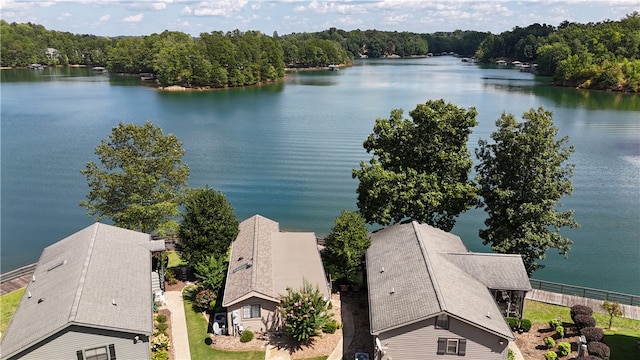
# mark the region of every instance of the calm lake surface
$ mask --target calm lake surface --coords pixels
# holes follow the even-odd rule
[[[479,122],[468,144],[473,153],[479,138],[488,138],[502,112],[514,113],[518,118],[530,108],[541,106],[553,111],[555,123],[576,149],[570,161],[576,164],[573,195],[562,200],[566,208],[572,208],[582,228],[562,231],[575,242],[567,260],[550,251],[544,268],[533,275],[537,278],[640,295],[640,96],[557,88],[546,85],[548,80],[517,71],[466,64],[451,56],[426,59],[357,61],[353,67],[336,72],[295,72],[283,83],[267,86],[204,92],[162,92],[141,84],[137,78],[93,75],[89,69],[1,70],[1,272],[37,261],[43,248],[93,223],[78,204],[90,190],[80,172],[88,161],[98,161],[93,150],[119,121],[141,123],[148,120],[179,137],[186,151],[184,160],[191,168],[190,187],[209,186],[226,194],[240,221],[257,213],[278,221],[285,230],[315,231],[318,236],[327,235],[341,209],[356,209],[356,181],[351,176],[351,170],[370,157],[361,146],[377,118],[387,118],[393,108],[401,108],[407,113],[428,99],[443,99],[462,107],[477,107]],[[474,209],[463,215],[452,232],[460,236],[471,251],[490,251],[477,237],[486,213]]]

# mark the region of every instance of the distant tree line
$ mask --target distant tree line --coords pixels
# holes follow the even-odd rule
[[[640,88],[640,13],[636,11],[627,15],[619,21],[606,20],[598,23],[579,24],[566,21],[560,24],[558,28],[548,25],[533,24],[525,28],[515,28],[497,35],[490,35],[482,41],[475,54],[480,61],[489,62],[499,59],[509,59],[537,63],[538,74],[553,76],[555,82],[559,85],[586,88],[638,92]]]
[[[407,32],[368,30],[347,31],[334,28],[314,33],[296,33],[280,36],[275,32],[271,37],[255,31],[239,31],[202,33],[197,39],[181,32],[165,32],[141,37],[123,37],[111,38],[46,30],[42,25],[9,23],[0,19],[1,37],[0,62],[2,66],[26,66],[30,64],[105,66],[112,72],[132,73],[153,72],[162,86],[179,85],[193,87],[221,87],[250,85],[284,78],[285,67],[323,67],[333,64],[349,64],[352,58],[372,58],[425,56],[431,53],[454,53],[463,56],[475,55],[480,62],[491,62],[502,59],[536,63],[539,74],[553,76],[555,83],[564,86],[637,92],[640,88],[640,13],[634,11],[619,21],[606,20],[598,23],[579,24],[566,21],[557,26],[536,23],[523,28],[519,27],[495,35],[488,32],[469,31],[437,32],[429,35]]]

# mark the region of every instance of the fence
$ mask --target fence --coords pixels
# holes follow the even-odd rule
[[[616,301],[622,304],[636,306],[640,306],[640,296],[636,295],[615,292],[578,286],[552,282],[548,281],[534,279],[530,279],[530,281],[532,288],[561,294],[577,296],[599,300],[606,300],[612,302]]]

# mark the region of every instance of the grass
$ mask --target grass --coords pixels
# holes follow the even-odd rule
[[[181,259],[179,254],[175,251],[169,251],[168,254],[168,263],[167,267],[169,268],[173,268],[187,265],[188,264]]]
[[[636,360],[640,354],[636,344],[640,339],[640,320],[636,320],[625,318],[613,318],[612,329],[606,329],[609,322],[609,314],[594,312],[594,316],[597,326],[605,329],[605,337],[603,341],[610,347],[611,353],[611,359],[618,360]],[[570,308],[562,306],[548,304],[536,301],[526,300],[524,314],[524,318],[531,320],[534,325],[541,325],[546,324],[551,320],[559,317],[565,322],[571,322],[570,313]]]
[[[265,351],[228,351],[216,350],[206,343],[210,340],[207,331],[208,323],[200,313],[193,311],[192,306],[192,302],[186,296],[184,300],[184,305],[187,327],[190,351],[192,360],[203,360],[207,359],[228,360],[263,360],[265,357]]]
[[[4,333],[9,324],[10,321],[26,288],[22,288],[1,296],[0,297],[0,333]]]

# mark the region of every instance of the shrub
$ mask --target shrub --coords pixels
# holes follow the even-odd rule
[[[575,305],[570,308],[570,314],[571,318],[575,323],[575,316],[579,314],[592,316],[591,315],[593,314],[593,310],[589,307],[584,305]]]
[[[520,326],[520,319],[511,317],[507,317],[506,320],[508,324],[513,331],[516,331]]]
[[[599,358],[604,360],[608,360],[610,355],[610,348],[605,344],[601,342],[595,342],[595,341],[587,344],[587,349],[589,354],[592,355],[599,357]]]
[[[552,330],[554,330],[562,323],[559,320],[555,319],[549,321],[549,325]]]
[[[169,338],[166,334],[160,334],[155,336],[154,335],[152,342],[152,348],[154,351],[167,350],[168,350],[169,346],[170,339]]]
[[[529,332],[532,326],[532,324],[530,320],[528,319],[522,319],[520,323],[520,328],[522,328],[524,332]]]
[[[317,285],[314,287],[304,278],[302,288],[298,290],[287,288],[287,295],[282,295],[280,299],[280,303],[277,309],[284,322],[284,329],[285,333],[300,342],[308,340],[310,337],[318,335],[319,332],[332,317],[334,315],[327,312],[325,300]]]
[[[164,272],[165,280],[169,285],[173,285],[177,284],[178,281],[175,275],[174,269],[166,269],[165,274]]]
[[[158,314],[156,317],[156,321],[159,323],[165,323],[167,322],[167,318],[166,315],[162,314]]]
[[[151,359],[154,360],[168,360],[169,358],[168,352],[165,350],[159,350],[157,351],[152,353]]]
[[[578,330],[589,327],[595,327],[596,323],[595,319],[591,315],[581,314],[576,314],[574,318],[574,323]]]
[[[546,337],[545,339],[544,337],[544,342],[547,349],[550,349],[556,346],[555,341],[552,337]]]
[[[555,328],[555,330],[561,338],[564,338],[565,334],[565,328],[563,326],[559,325]]]
[[[205,289],[198,292],[194,300],[193,305],[197,311],[204,311],[211,310],[211,303],[213,300],[215,305],[216,295],[214,291],[209,289]]]
[[[571,344],[567,342],[560,342],[557,344],[558,348],[558,352],[561,357],[569,355],[569,354],[571,351]]]
[[[244,330],[241,334],[240,338],[240,342],[245,343],[249,342],[250,341],[254,338],[254,333],[250,330]]]
[[[508,349],[507,360],[515,360],[515,354],[510,348]]]
[[[591,342],[600,342],[604,337],[604,332],[602,328],[594,327],[588,327],[581,329],[580,332],[585,338],[585,339],[588,343]]]
[[[550,350],[546,354],[545,352],[545,356],[546,360],[556,360],[558,356],[557,356],[556,352]]]
[[[340,324],[334,319],[330,319],[330,320],[326,322],[322,329],[323,332],[329,334],[333,334],[339,327],[340,329]]]
[[[168,327],[168,325],[165,321],[165,323],[159,323],[156,327],[160,334],[161,333],[165,333]]]

